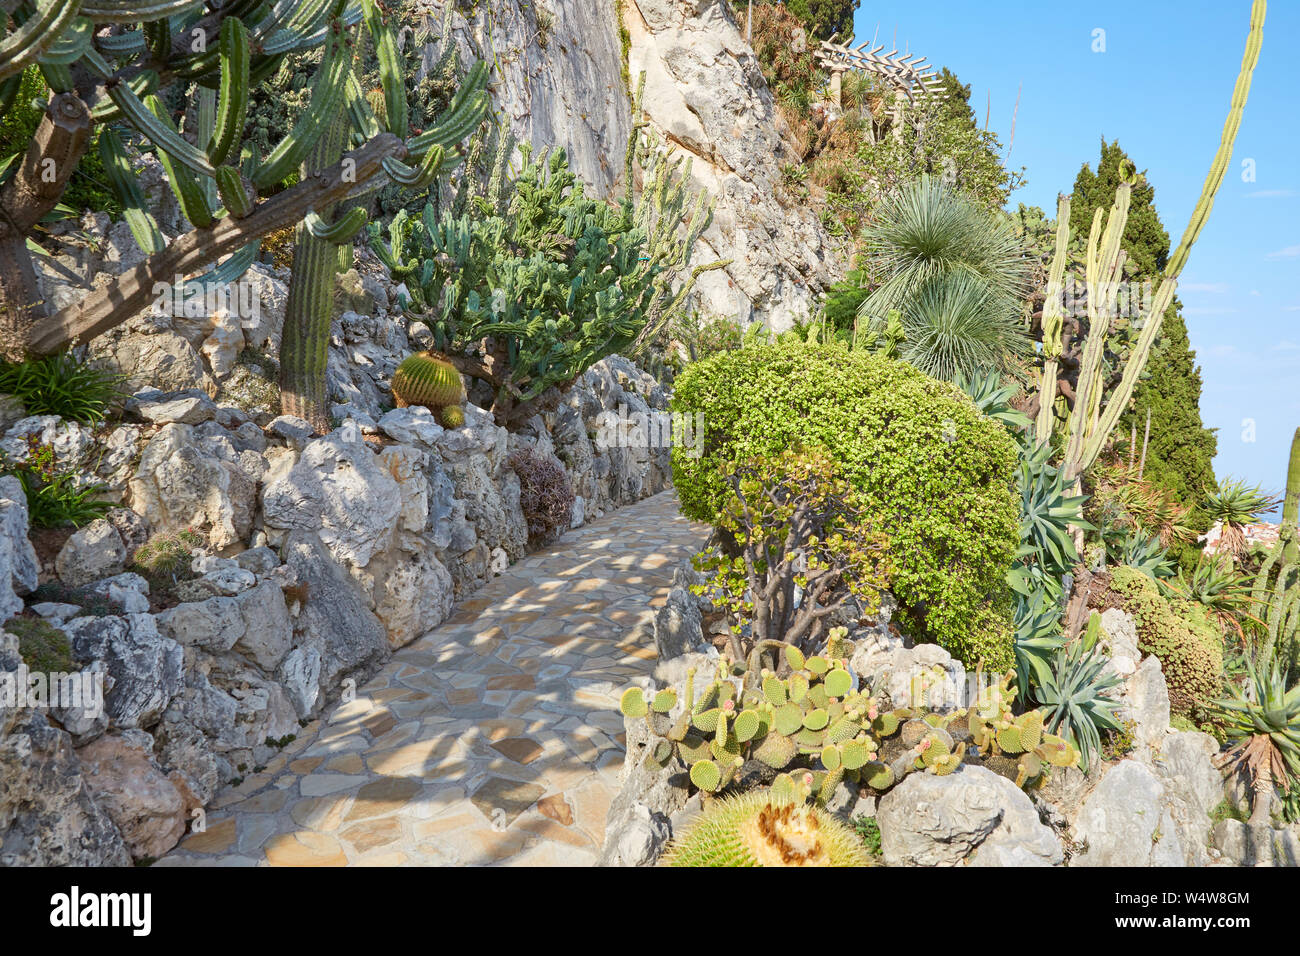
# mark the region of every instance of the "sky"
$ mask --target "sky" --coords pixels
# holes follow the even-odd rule
[[[1009,168],[1027,167],[1028,185],[1011,196],[1010,209],[1025,201],[1055,215],[1057,193],[1070,190],[1082,163],[1097,164],[1101,137],[1119,142],[1155,188],[1155,205],[1174,246],[1181,237],[1219,143],[1250,24],[1250,0],[1053,0],[1047,4],[991,0],[864,0],[855,20],[856,42],[870,39],[926,56],[934,66],[947,66],[972,88],[971,105],[999,136]],[[1265,25],[1263,47],[1231,162],[1214,208],[1183,273],[1178,293],[1203,379],[1201,411],[1205,425],[1218,429],[1217,477],[1235,476],[1277,492],[1283,490],[1292,435],[1300,423],[1300,110],[1300,0],[1271,0]]]

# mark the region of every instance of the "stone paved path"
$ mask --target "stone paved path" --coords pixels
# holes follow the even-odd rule
[[[678,515],[675,493],[665,492],[569,533],[548,551],[530,556],[474,594],[448,621],[397,654],[357,697],[308,727],[266,769],[220,795],[207,814],[207,831],[192,834],[157,865],[585,865],[595,862],[623,758],[624,742],[617,699],[627,685],[650,671],[656,658],[649,623],[666,596],[674,567],[703,544],[705,530]]]

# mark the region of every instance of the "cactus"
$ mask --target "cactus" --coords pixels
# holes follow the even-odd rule
[[[348,7],[343,0],[288,0],[275,4],[233,0],[200,17],[192,0],[162,0],[144,5],[108,0],[39,0],[16,7],[16,29],[0,39],[0,103],[13,86],[7,80],[35,64],[52,90],[41,126],[0,193],[0,351],[9,358],[48,354],[95,337],[141,311],[156,297],[155,286],[218,265],[203,276],[205,284],[234,281],[253,260],[262,237],[394,181],[422,188],[444,169],[457,143],[479,124],[489,105],[486,64],[472,66],[449,108],[428,131],[408,138],[399,102],[406,89],[395,56],[394,25],[375,1]],[[92,124],[97,124],[110,187],[123,205],[133,234],[148,257],[143,263],[99,286],[80,302],[51,315],[37,285],[28,244],[42,218],[57,205],[88,144]],[[304,116],[261,158],[243,147],[250,91],[270,77],[289,56],[325,47]],[[139,137],[156,152],[194,230],[165,245],[131,177],[122,142]],[[368,107],[352,102],[353,31],[362,18],[380,53],[388,126],[377,123]],[[333,162],[321,164],[317,145],[340,115],[364,121]],[[197,95],[185,97],[181,123],[162,105],[178,100],[171,91],[196,84]],[[310,155],[318,173],[284,189],[284,180]],[[318,341],[291,344],[296,361],[314,355]],[[356,216],[323,229],[355,230]],[[308,254],[309,285],[322,283]],[[319,338],[319,320],[300,326]],[[94,84],[73,83],[74,76],[95,78]],[[304,286],[299,301],[317,302]],[[325,242],[340,241],[340,234],[318,235]]]
[[[973,745],[980,750],[986,764],[997,772],[1008,774],[1011,767],[1016,769],[1015,782],[1017,786],[1041,783],[1048,767],[1078,766],[1080,759],[1079,751],[1065,739],[1044,731],[1045,712],[1040,709],[1026,712],[1018,716],[1013,715],[1011,706],[1016,697],[1013,673],[1008,673],[999,684],[982,690],[976,706],[967,712],[968,727]],[[1004,757],[1016,759],[1003,761]]]
[[[448,428],[462,427],[464,421],[464,413],[460,406],[464,399],[464,389],[460,374],[452,363],[445,356],[432,352],[426,351],[408,357],[399,366],[393,378],[392,387],[396,406],[423,405],[436,413],[441,424]]]
[[[694,825],[671,844],[662,861],[669,866],[869,866],[870,858],[858,836],[845,824],[820,808],[807,806],[800,797],[798,788],[786,780],[783,785],[721,800],[712,805]]]
[[[1152,304],[1133,350],[1125,360],[1121,380],[1102,408],[1105,342],[1111,316],[1108,304],[1122,275],[1123,257],[1121,242],[1127,220],[1131,183],[1120,184],[1109,217],[1097,209],[1087,245],[1086,270],[1089,330],[1083,350],[1075,399],[1068,420],[1064,464],[1066,478],[1072,482],[1097,461],[1123,411],[1127,408],[1156,341],[1188,255],[1207,220],[1228,166],[1262,43],[1267,0],[1254,0],[1247,42],[1220,143],[1188,225],[1153,294]],[[1040,403],[1036,434],[1039,444],[1048,441],[1051,432],[1056,381],[1056,360],[1065,345],[1058,340],[1061,333],[1056,306],[1044,306],[1045,364],[1040,387]],[[1050,276],[1057,279],[1064,256],[1063,235],[1068,236],[1069,206],[1063,198],[1058,206],[1057,252]],[[1060,293],[1060,283],[1049,285],[1049,300]]]
[[[513,194],[506,212],[501,211],[506,156],[499,146],[486,186],[465,185],[448,210],[429,203],[420,216],[396,215],[384,236],[377,224],[370,228],[372,249],[411,293],[408,305],[433,329],[435,346],[449,356],[464,373],[489,385],[494,393],[492,410],[500,425],[524,420],[601,358],[620,352],[635,353],[646,332],[678,309],[697,275],[722,263],[690,268],[690,254],[711,216],[705,193],[689,194],[689,174],[660,152],[647,150],[643,124],[636,123],[629,146],[629,162],[641,161],[646,185],[638,200],[630,190],[618,207],[589,196],[570,168],[564,150],[534,152],[528,144],[521,145],[522,168],[508,188]],[[477,162],[489,149],[485,139],[470,146]]]
[[[783,678],[761,665],[761,654],[756,654],[738,675],[723,661],[697,698],[694,692],[697,673],[688,671],[686,690],[680,702],[672,691],[660,691],[649,705],[641,688],[629,688],[620,700],[620,709],[626,718],[645,720],[652,734],[671,745],[666,750],[654,744],[646,756],[648,766],[664,768],[676,758],[690,768],[690,779],[697,789],[712,794],[726,788],[745,761],[753,760],[779,771],[806,769],[813,773],[811,789],[823,803],[842,780],[886,787],[893,784],[893,774],[879,760],[880,735],[875,728],[886,725],[895,733],[903,720],[917,715],[915,711],[896,711],[882,724],[876,702],[852,686],[853,680],[844,660],[825,654],[807,658],[794,647],[775,641],[760,649],[782,655],[787,664],[797,663],[802,667]],[[849,650],[842,627],[831,632],[837,650]]]
[[[1248,616],[1263,632],[1263,639],[1256,658],[1266,665],[1278,654],[1285,674],[1292,673],[1300,662],[1300,566],[1300,529],[1297,525],[1300,514],[1300,428],[1296,429],[1291,447],[1282,517],[1277,540],[1267,552],[1252,585]]]

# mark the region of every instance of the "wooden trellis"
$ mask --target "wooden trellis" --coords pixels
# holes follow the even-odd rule
[[[931,99],[946,99],[947,95],[940,84],[932,66],[927,65],[927,58],[914,54],[900,55],[896,49],[883,54],[883,44],[869,49],[870,41],[865,41],[855,48],[834,42],[835,37],[822,42],[816,56],[820,64],[832,72],[832,94],[838,105],[841,73],[853,69],[879,76],[891,86],[903,93],[909,102],[914,104]]]

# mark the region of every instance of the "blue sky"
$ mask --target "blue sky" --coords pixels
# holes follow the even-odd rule
[[[1155,186],[1157,209],[1176,246],[1186,225],[1219,140],[1243,50],[1251,6],[1249,0],[1145,0],[1036,3],[965,0],[864,0],[856,21],[857,41],[870,39],[879,26],[879,41],[923,54],[933,65],[950,67],[972,90],[971,103],[981,121],[991,97],[990,127],[1008,144],[1017,93],[1023,83],[1008,166],[1027,166],[1028,185],[1011,197],[1054,213],[1058,191],[1069,191],[1082,162],[1097,163],[1100,138],[1117,139]],[[1291,437],[1300,420],[1300,116],[1300,0],[1274,0],[1269,5],[1262,52],[1229,170],[1211,217],[1185,268],[1178,292],[1204,381],[1201,409],[1206,425],[1220,429],[1216,474],[1236,476],[1281,491]],[[1254,182],[1243,182],[1242,159],[1254,160]],[[1093,52],[1096,29],[1105,30],[1105,52]]]

